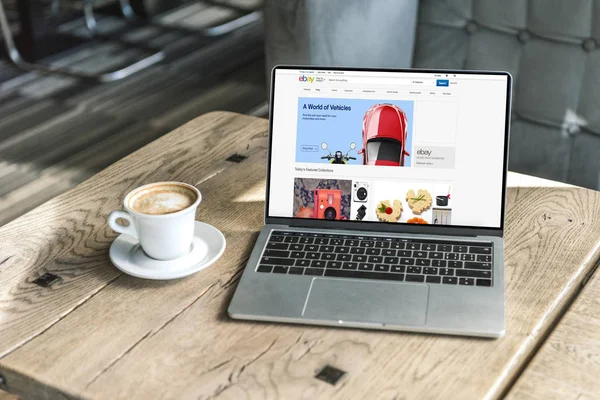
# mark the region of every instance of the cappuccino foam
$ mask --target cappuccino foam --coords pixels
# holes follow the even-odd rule
[[[173,213],[183,210],[193,205],[197,198],[196,193],[192,190],[184,185],[172,184],[157,184],[142,189],[132,195],[128,203],[130,208],[135,211],[143,214],[154,215],[161,215]]]

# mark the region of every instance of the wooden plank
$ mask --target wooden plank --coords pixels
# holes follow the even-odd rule
[[[600,329],[600,271],[596,270],[589,282],[583,289],[564,317],[553,331],[525,370],[509,393],[507,399],[574,399],[583,400],[600,398]]]
[[[0,400],[17,400],[19,399],[15,396],[11,394],[0,390]]]
[[[0,326],[0,373],[5,374],[11,392],[27,394],[34,390],[54,396],[61,394],[94,398],[424,398],[499,398],[573,296],[586,273],[592,269],[599,257],[597,245],[600,223],[593,215],[600,205],[600,193],[576,187],[515,187],[509,188],[505,264],[507,335],[495,340],[231,321],[224,314],[240,273],[262,223],[266,121],[243,116],[214,113],[198,119],[136,152],[64,195],[0,229],[0,243],[14,244],[29,231],[34,236],[9,259],[7,273],[0,265],[0,279],[13,269],[24,270],[10,279],[0,315],[11,329]],[[225,254],[214,266],[188,278],[170,282],[150,282],[118,274],[105,255],[114,236],[103,220],[132,186],[169,177],[198,184],[205,196],[197,217],[222,229],[229,243]],[[64,283],[41,291],[28,283],[33,273],[48,269],[67,276]],[[336,387],[313,378],[318,370],[329,364],[348,372]],[[240,164],[229,164],[226,168],[202,161],[220,159],[234,150],[251,156]]]
[[[204,180],[230,167],[231,163],[225,159],[236,152],[245,153],[252,152],[258,146],[264,146],[266,128],[262,120],[233,118],[231,113],[213,113],[182,127],[139,151],[100,173],[95,178],[52,200],[22,217],[0,228],[0,261],[6,260],[0,266],[0,322],[0,357],[26,342],[57,321],[120,275],[114,268],[106,268],[106,251],[115,235],[106,225],[105,218],[110,211],[120,207],[120,195],[146,182],[174,179],[194,183]],[[47,271],[51,271],[63,277],[63,282],[54,288],[44,289],[30,282]],[[214,132],[229,132],[229,135],[215,135]]]

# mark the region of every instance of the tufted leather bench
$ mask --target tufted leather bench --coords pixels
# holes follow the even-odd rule
[[[417,2],[409,0],[365,0],[348,2],[339,0],[305,0],[285,1],[267,0],[266,5],[267,64],[284,63],[327,64],[369,66],[374,65],[404,67],[412,65],[423,68],[442,68],[508,70],[514,77],[513,107],[509,169],[516,171],[596,189],[600,186],[600,0],[421,0],[418,4],[418,19],[414,47],[406,44],[407,38],[413,41],[414,24]],[[377,41],[370,36],[376,31]]]
[[[498,69],[510,71],[514,78],[513,107],[510,151],[510,169],[516,171],[571,183],[600,190],[600,1],[499,0],[423,0],[419,7],[419,19],[413,63],[414,67],[441,68]]]

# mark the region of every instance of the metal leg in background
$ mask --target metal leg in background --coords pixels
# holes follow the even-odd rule
[[[258,10],[242,16],[230,21],[211,27],[206,28],[201,31],[202,35],[213,37],[221,36],[229,33],[242,27],[261,20],[262,18],[262,11]]]
[[[196,32],[205,36],[214,37],[221,36],[232,32],[237,29],[255,22],[262,19],[262,11],[259,10],[251,12],[235,19],[212,27],[205,28]],[[121,11],[124,17],[130,20],[136,19],[136,16],[131,5],[131,0],[120,0]],[[160,25],[164,29],[168,29],[170,28]],[[218,5],[222,7],[228,7],[225,5]],[[90,1],[92,0],[85,0]]]
[[[76,71],[70,68],[66,68],[29,62],[24,60],[16,46],[14,40],[2,1],[0,0],[0,27],[5,44],[10,60],[19,68],[26,71],[84,79],[89,79],[101,82],[107,82],[114,81],[125,78],[151,66],[159,62],[165,58],[164,52],[160,51],[155,53],[123,68],[115,71],[99,74]]]

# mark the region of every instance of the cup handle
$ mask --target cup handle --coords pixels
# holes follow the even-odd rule
[[[117,210],[110,213],[108,217],[108,224],[114,231],[131,236],[136,239],[139,239],[136,230],[134,226],[133,220],[130,215],[126,212]],[[118,217],[128,221],[130,225],[126,226],[122,225],[117,222]]]

